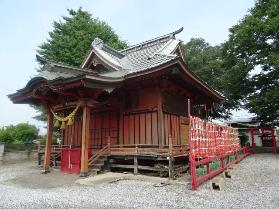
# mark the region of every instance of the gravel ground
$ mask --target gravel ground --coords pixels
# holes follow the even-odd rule
[[[279,157],[275,157],[270,154],[261,154],[248,157],[238,164],[233,179],[227,180],[223,191],[210,191],[208,184],[204,184],[196,191],[191,191],[189,186],[176,183],[162,187],[154,187],[154,182],[149,181],[127,180],[117,181],[113,183],[104,183],[93,186],[88,186],[73,184],[76,178],[63,174],[52,174],[44,175],[40,178],[38,174],[39,170],[32,163],[25,163],[0,166],[0,208],[26,208],[30,209],[51,208],[110,208],[148,208],[153,209],[160,208],[212,208],[216,209],[233,208],[241,208],[245,209],[254,208],[274,209],[279,208]],[[35,185],[28,185],[35,183]]]

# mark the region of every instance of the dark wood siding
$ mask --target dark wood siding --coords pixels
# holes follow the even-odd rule
[[[104,112],[94,113],[91,115],[90,124],[90,147],[95,149],[99,149],[107,145],[107,141],[109,135],[110,136],[111,144],[117,144],[118,136],[118,120],[117,113],[116,111],[113,111],[109,112]]]
[[[158,115],[157,111],[145,111],[147,112],[134,113],[124,114],[122,124],[123,122],[123,133],[124,131],[123,138],[120,144],[143,144],[158,145]]]

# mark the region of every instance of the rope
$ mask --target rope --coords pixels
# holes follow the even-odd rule
[[[50,109],[56,120],[61,121],[59,122],[64,122],[68,121],[68,120],[73,118],[78,110],[80,106],[80,104],[78,104],[74,110],[67,116],[63,118],[64,117],[60,117],[51,109]]]

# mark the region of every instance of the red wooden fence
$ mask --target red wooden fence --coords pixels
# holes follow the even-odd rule
[[[217,124],[207,121],[203,120],[199,118],[190,116],[190,130],[189,134],[190,144],[190,153],[189,158],[191,170],[192,184],[192,189],[196,190],[199,184],[217,175],[225,170],[230,165],[238,162],[244,158],[249,154],[249,149],[245,147],[241,149],[238,137],[238,130],[234,128],[224,125]],[[198,177],[196,172],[196,168],[201,166],[206,164],[206,174]],[[214,170],[210,169],[210,164],[217,160],[220,161],[220,167]],[[229,161],[232,156],[233,160]]]

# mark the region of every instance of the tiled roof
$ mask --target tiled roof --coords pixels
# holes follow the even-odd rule
[[[92,44],[92,50],[95,55],[109,66],[108,71],[99,73],[95,72],[91,69],[86,68],[86,66],[82,68],[66,65],[62,63],[57,63],[46,60],[44,58],[37,56],[37,60],[45,66],[41,70],[36,77],[40,77],[44,78],[49,81],[54,80],[60,78],[67,78],[76,77],[82,75],[88,75],[92,74],[107,77],[116,78],[123,77],[127,75],[146,70],[162,65],[171,61],[179,57],[180,56],[174,53],[175,49],[178,47],[179,41],[174,38],[176,34],[182,31],[182,28],[177,31],[168,34],[127,48],[120,51],[112,48],[107,45],[99,38],[95,38]],[[92,54],[87,55],[92,57]]]
[[[179,33],[182,29],[180,30],[139,44],[130,47],[120,51],[113,49],[105,44],[101,39],[97,38],[92,42],[92,51],[103,61],[111,67],[110,71],[124,71],[120,73],[103,72],[102,75],[126,75],[132,73],[138,72],[152,68],[166,63],[170,61],[179,57],[180,56],[174,53],[176,48],[178,47],[179,41],[175,39],[175,34]]]

